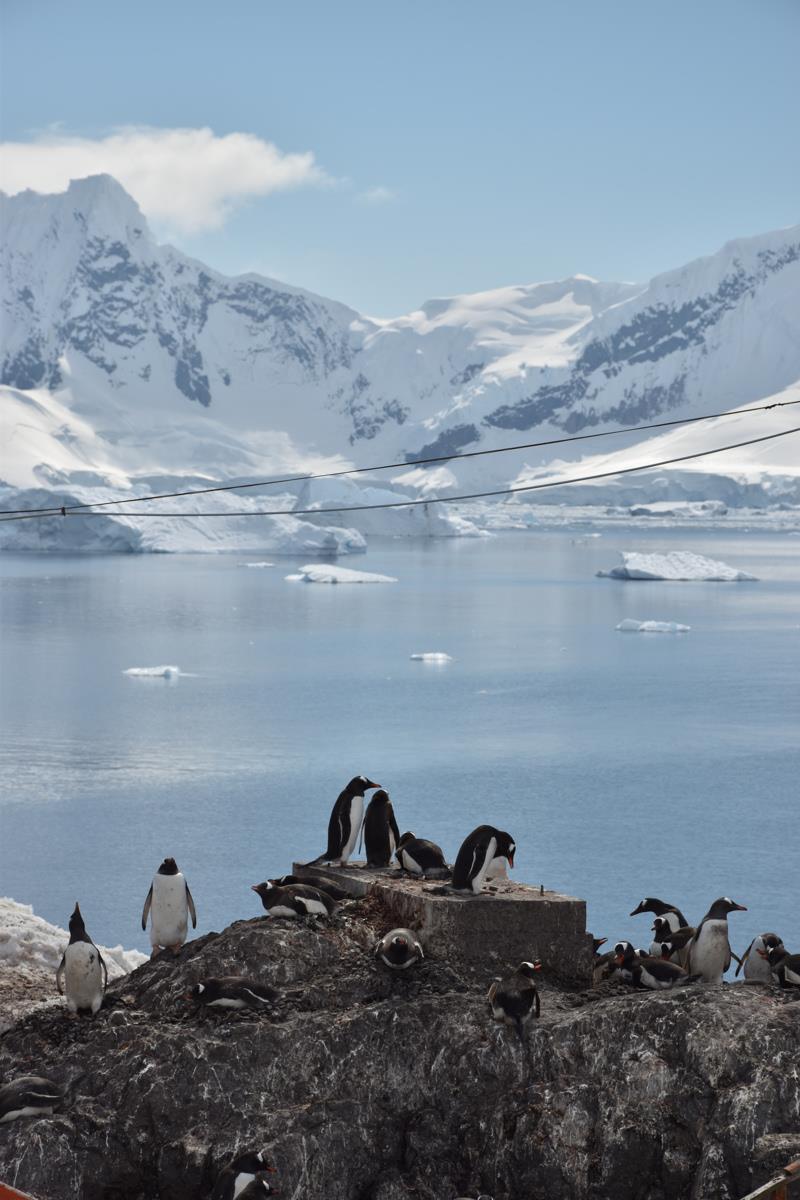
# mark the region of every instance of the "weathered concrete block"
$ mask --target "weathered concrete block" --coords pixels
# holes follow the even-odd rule
[[[356,898],[372,893],[379,897],[392,921],[420,932],[426,952],[483,976],[505,971],[526,959],[540,958],[546,975],[572,985],[589,986],[592,972],[592,938],[586,931],[586,903],[581,899],[504,880],[495,881],[489,890],[477,896],[457,894],[441,882],[418,880],[392,868],[374,870],[359,862],[345,868],[294,864],[293,873],[311,884],[332,883]]]

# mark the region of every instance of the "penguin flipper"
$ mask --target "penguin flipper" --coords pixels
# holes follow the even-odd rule
[[[389,824],[395,840],[395,845],[399,844],[400,838],[399,830],[391,804],[389,807]]]
[[[151,883],[143,908],[141,925],[143,932],[146,928],[147,920],[150,910],[152,900],[153,888]]]
[[[735,973],[735,977],[737,978],[751,952],[755,939],[753,939],[739,960]]]
[[[56,981],[58,993],[64,995],[63,980],[65,969],[65,954],[62,954],[60,963],[56,973]]]
[[[192,925],[194,929],[197,925],[197,921],[195,905],[189,889],[188,884],[186,884],[186,898],[188,907],[192,920]]]
[[[101,966],[104,974],[104,979],[103,988],[104,992],[108,986],[108,972],[106,963],[98,949],[98,959]]]

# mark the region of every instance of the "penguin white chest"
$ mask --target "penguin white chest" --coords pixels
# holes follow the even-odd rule
[[[64,957],[64,981],[68,1007],[70,1011],[74,1012],[80,1009],[90,1009],[93,1013],[98,1011],[102,1001],[103,992],[102,971],[99,953],[96,947],[88,942],[79,941],[68,945]]]
[[[727,920],[709,920],[704,923],[692,944],[690,961],[692,973],[701,974],[705,982],[720,983],[730,961]]]
[[[182,874],[172,875],[155,875],[153,882],[153,891],[151,909],[151,923],[150,939],[152,945],[165,947],[183,944],[186,938],[188,926],[188,909],[185,880]]]
[[[352,798],[350,804],[349,821],[350,825],[349,832],[345,831],[346,835],[341,855],[342,866],[347,862],[355,846],[359,833],[362,821],[364,808],[364,796],[357,796]]]
[[[764,946],[762,938],[756,938],[744,963],[744,977],[749,981],[755,981],[767,983],[771,982],[771,969],[769,963],[758,952],[759,948],[763,950]]]
[[[234,1187],[233,1196],[234,1200],[255,1178],[254,1174],[243,1172],[239,1172],[234,1181]]]

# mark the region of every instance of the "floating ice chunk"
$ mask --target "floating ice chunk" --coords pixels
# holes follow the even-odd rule
[[[276,564],[266,561],[255,561],[253,562],[247,562],[239,564],[239,565],[247,568],[260,569],[273,567]]]
[[[299,568],[299,573],[286,576],[286,580],[300,580],[310,583],[386,583],[397,582],[397,578],[384,575],[366,572],[325,564],[309,564]]]
[[[622,564],[607,571],[597,571],[598,576],[630,580],[705,581],[727,582],[736,581],[754,581],[757,577],[729,566],[725,563],[690,552],[674,551],[666,553],[621,552]]]
[[[640,621],[628,618],[620,622],[616,627],[616,631],[651,633],[685,633],[690,631],[690,626],[673,622],[668,622],[652,620]]]
[[[182,674],[179,667],[174,665],[160,665],[151,667],[134,667],[126,669],[123,673],[132,677],[174,679]]]
[[[452,656],[444,652],[419,652],[410,654],[410,660],[419,661],[430,663],[445,663],[453,661]]]

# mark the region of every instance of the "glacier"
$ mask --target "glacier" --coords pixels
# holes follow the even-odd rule
[[[800,398],[800,226],[742,239],[645,284],[596,281],[585,275],[427,301],[411,314],[385,320],[255,273],[230,278],[154,239],[136,203],[111,176],[74,180],[63,194],[0,196],[0,216],[6,233],[0,258],[3,337],[0,364],[0,505],[5,510],[275,479],[274,486],[164,502],[136,512],[0,523],[0,548],[135,552],[189,550],[341,555],[363,551],[368,536],[486,536],[510,526],[511,514],[500,505],[431,505],[337,513],[341,509],[548,483],[548,489],[517,493],[513,529],[539,524],[528,505],[610,506],[633,509],[629,516],[668,520],[670,508],[708,503],[773,511],[800,506],[799,435],[650,472],[578,484],[569,479],[695,452],[800,425],[800,406],[601,441],[521,449],[490,457],[465,457],[483,450]],[[378,463],[407,464],[374,475],[309,481],[302,476]],[[724,516],[720,508],[692,514],[712,522]],[[420,456],[446,460],[419,467]]]

